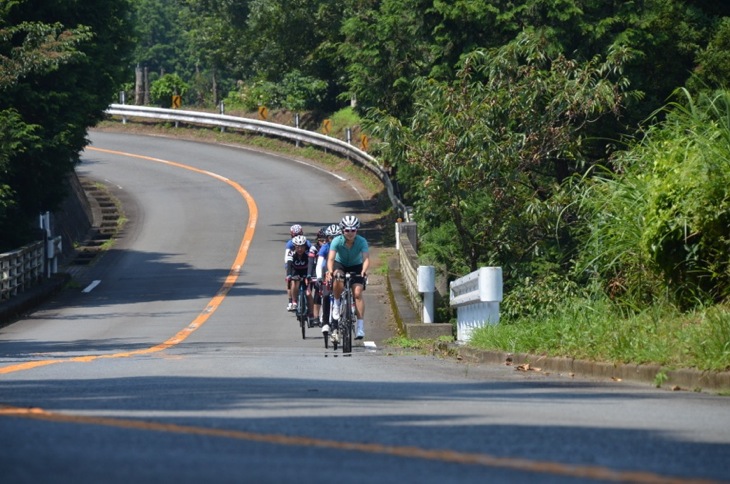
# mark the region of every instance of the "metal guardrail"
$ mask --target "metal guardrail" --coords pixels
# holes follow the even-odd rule
[[[106,110],[107,114],[114,116],[143,118],[236,129],[274,136],[317,146],[340,153],[362,165],[378,177],[385,187],[394,209],[405,219],[409,216],[408,210],[395,194],[392,183],[382,166],[374,157],[342,140],[314,132],[279,124],[258,120],[227,115],[185,110],[160,108],[119,104],[113,104]]]
[[[14,296],[39,283],[43,280],[46,254],[44,241],[39,241],[27,245],[13,251],[0,254],[0,301],[4,301]]]

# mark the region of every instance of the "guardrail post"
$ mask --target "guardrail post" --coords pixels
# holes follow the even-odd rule
[[[299,113],[295,113],[294,118],[294,120],[295,128],[298,129],[300,128],[300,117]],[[297,148],[300,147],[300,143],[299,139],[297,139],[295,144]]]
[[[490,324],[497,324],[499,320],[499,307],[503,297],[502,267],[483,267],[468,275],[451,282],[450,287],[450,305],[457,308],[457,340],[463,342],[468,341],[474,329]]]
[[[49,277],[54,274],[58,273],[58,260],[62,252],[62,236],[57,236],[46,241],[46,256],[48,260],[47,268],[46,277]]]
[[[418,291],[423,294],[423,310],[422,319],[423,323],[434,323],[434,303],[435,281],[435,266],[418,266],[417,279]]]
[[[125,105],[126,103],[126,92],[124,91],[120,91],[119,95],[120,99],[120,104]],[[122,122],[123,124],[127,124],[127,120],[126,116],[123,116],[122,118]]]

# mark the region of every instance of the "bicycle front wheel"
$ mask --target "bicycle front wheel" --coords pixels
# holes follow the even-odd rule
[[[343,308],[344,315],[341,319],[341,331],[342,341],[341,341],[343,353],[352,353],[352,333],[354,322],[354,318],[355,316],[352,311],[352,296],[349,292],[343,303],[344,307]]]
[[[297,310],[297,314],[300,324],[302,339],[306,339],[306,330],[308,323],[308,315],[307,300],[306,295],[304,291],[300,289],[298,296]]]

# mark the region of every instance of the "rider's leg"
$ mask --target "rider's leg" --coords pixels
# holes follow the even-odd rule
[[[322,300],[321,293],[321,287],[315,285],[312,291],[312,302],[310,306],[313,308],[313,317],[321,323],[321,304]]]
[[[320,313],[320,319],[322,327],[322,332],[329,332],[331,328],[329,327],[330,321],[330,290],[323,285],[321,290],[322,296],[322,303]]]
[[[363,295],[363,287],[361,284],[357,284],[353,286],[353,295],[355,300],[355,304],[357,312],[356,337],[358,339],[364,338],[364,323],[365,305]]]
[[[344,289],[344,282],[343,278],[344,274],[341,270],[336,270],[334,274],[333,281],[333,292],[334,300],[333,315],[333,319],[338,320],[340,311],[340,298],[342,293]]]
[[[292,295],[295,295],[299,293],[299,287],[300,281],[295,279],[291,281],[291,283],[290,290]],[[292,304],[293,304],[293,308],[296,309],[297,305],[297,301],[295,299]]]

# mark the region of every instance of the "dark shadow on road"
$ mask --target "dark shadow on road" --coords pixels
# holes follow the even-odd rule
[[[254,377],[212,378],[145,376],[139,377],[68,380],[16,380],[0,382],[0,404],[21,406],[30,401],[46,410],[98,415],[119,412],[155,415],[153,421],[266,434],[278,434],[330,440],[376,442],[380,445],[448,450],[456,452],[485,454],[498,457],[594,466],[611,465],[611,469],[632,470],[639,470],[666,475],[723,479],[727,474],[718,463],[727,461],[730,445],[699,443],[660,431],[609,427],[584,422],[575,426],[527,423],[523,425],[489,424],[484,421],[499,421],[499,405],[511,402],[535,405],[583,402],[587,405],[615,405],[639,398],[651,403],[672,398],[671,394],[636,392],[602,392],[600,384],[573,382],[562,383],[529,381],[512,382],[434,383],[368,381],[337,381],[302,378],[258,378]],[[434,409],[450,402],[465,403],[472,413],[451,414]],[[307,407],[331,411],[329,416],[308,416]],[[228,418],[222,415],[233,410],[242,416]],[[363,415],[362,410],[372,407],[372,415]],[[7,419],[0,416],[0,430]],[[220,416],[204,416],[206,411]]]

